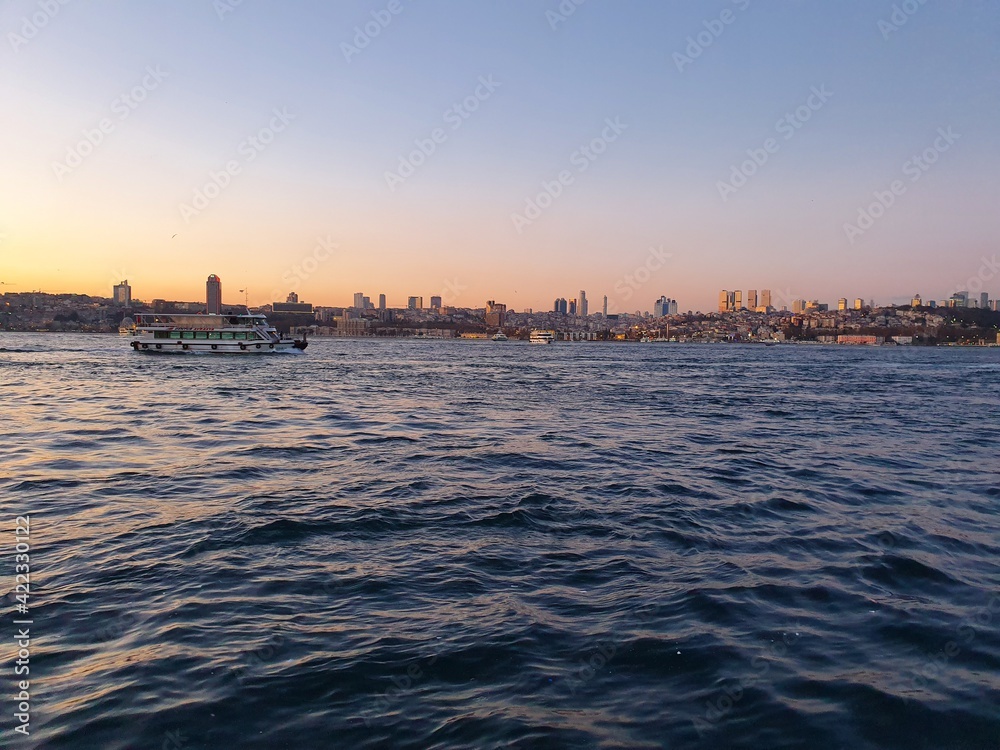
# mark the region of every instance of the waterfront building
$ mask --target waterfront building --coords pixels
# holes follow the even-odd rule
[[[124,280],[113,287],[113,298],[116,305],[119,305],[127,308],[131,306],[131,288],[127,280]]]
[[[221,314],[222,310],[222,298],[221,279],[217,275],[213,274],[208,277],[206,284],[206,312],[209,314]]]

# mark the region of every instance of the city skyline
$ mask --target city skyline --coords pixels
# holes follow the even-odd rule
[[[1000,26],[1000,8],[985,5],[912,3],[912,12],[897,11],[897,3],[848,0],[833,7],[770,7],[743,0],[691,7],[514,1],[498,6],[442,2],[348,2],[310,9],[266,3],[179,3],[153,10],[56,4],[48,15],[35,1],[15,0],[0,10],[6,65],[0,88],[8,105],[7,140],[0,146],[9,177],[0,188],[0,279],[5,290],[104,293],[126,277],[148,297],[189,298],[204,265],[248,292],[251,305],[273,300],[276,290],[336,305],[359,288],[378,288],[394,300],[419,292],[464,307],[501,295],[513,309],[546,307],[556,278],[561,290],[590,289],[619,310],[666,293],[694,311],[713,309],[721,274],[800,297],[834,300],[845,294],[900,304],[922,289],[939,298],[969,287],[986,260],[995,264],[992,206],[1000,159],[994,128],[1000,105],[988,92],[995,81],[993,41]]]

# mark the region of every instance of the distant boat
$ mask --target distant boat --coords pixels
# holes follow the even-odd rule
[[[120,335],[125,336],[133,334],[135,330],[135,321],[130,317],[125,317],[121,322],[118,331]]]
[[[295,339],[282,337],[273,326],[269,325],[264,315],[256,314],[232,315],[202,314],[137,314],[130,344],[135,351],[158,353],[202,352],[211,353],[264,353],[294,349],[304,350],[308,344],[306,337]]]
[[[495,342],[506,342],[510,339],[501,331],[499,331],[490,339]]]
[[[555,334],[553,331],[545,330],[532,330],[530,334],[529,341],[530,344],[552,344],[555,340]]]

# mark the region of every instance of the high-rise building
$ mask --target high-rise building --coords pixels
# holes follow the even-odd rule
[[[374,307],[369,296],[364,296],[362,300],[362,308],[366,310],[375,308]]]
[[[848,308],[848,300],[845,298],[840,298],[838,301],[838,311],[846,311]]]
[[[353,298],[353,308],[358,309],[364,309],[364,300],[365,296],[363,292],[355,292]]]
[[[719,302],[718,309],[720,313],[724,313],[730,311],[730,293],[726,290],[722,290],[719,295]]]
[[[206,284],[206,312],[209,314],[221,314],[222,310],[222,297],[221,280],[217,275],[213,274],[208,277]]]
[[[772,308],[771,290],[765,289],[761,291],[760,306],[766,308]]]
[[[379,295],[379,299],[378,310],[386,310],[386,295],[383,293]]]
[[[116,305],[119,305],[127,308],[131,306],[131,288],[127,280],[124,280],[113,287],[113,298]]]
[[[953,307],[968,307],[968,291],[959,291],[952,295],[950,299]]]
[[[603,300],[603,304],[602,313],[604,318],[606,319],[608,315],[608,299],[607,295],[604,295]]]
[[[432,296],[430,299],[430,307],[436,310],[442,307],[442,296]]]
[[[982,292],[980,295],[980,309],[989,309],[989,296],[987,292]]]
[[[296,292],[292,291],[287,295],[286,299],[286,303],[295,304],[299,303],[299,298]]]
[[[792,312],[795,314],[801,314],[805,311],[807,304],[805,300],[801,299],[797,299],[792,301]]]
[[[422,296],[408,296],[407,308],[410,310],[419,310],[423,309],[423,300]]]
[[[589,314],[589,308],[585,290],[581,290],[579,294],[579,315],[582,317],[587,317]]]
[[[568,310],[568,304],[566,298],[557,298],[554,303],[553,311],[556,313],[567,314]]]
[[[488,300],[486,306],[486,314],[485,319],[487,326],[502,328],[505,324],[506,304],[498,303],[493,300]]]
[[[678,301],[671,299],[668,314],[673,315],[678,315]]]
[[[734,296],[732,309],[737,311],[744,309],[742,298],[742,290],[738,290],[734,292]]]
[[[577,300],[575,298],[569,300],[568,307],[568,314],[572,316],[576,316],[578,308],[577,304]]]
[[[911,307],[919,307],[923,306],[923,302],[921,297],[919,294],[915,294],[912,298],[910,303]]]
[[[854,310],[862,310],[864,307],[864,303],[862,298],[856,298],[854,301]]]
[[[758,296],[756,290],[750,289],[747,293],[747,300],[746,305],[749,310],[755,310],[758,306]]]
[[[670,299],[665,296],[661,296],[654,304],[654,309],[653,316],[658,318],[677,314],[677,304],[676,300]]]

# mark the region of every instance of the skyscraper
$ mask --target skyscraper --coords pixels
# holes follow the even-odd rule
[[[131,303],[131,288],[126,279],[113,287],[113,296],[115,304],[125,307],[130,307]]]
[[[378,310],[386,310],[386,295],[383,293],[379,295],[379,301]]]
[[[772,304],[771,295],[771,290],[765,289],[761,291],[760,306],[766,308],[771,308]]]
[[[607,295],[604,295],[603,300],[603,307],[602,311],[603,313],[603,317],[606,319],[608,315],[608,299]]]
[[[730,311],[730,293],[726,290],[722,290],[719,295],[719,299],[718,312],[723,313]]]
[[[579,315],[582,317],[587,317],[589,313],[587,297],[585,291],[581,290],[579,294]]]
[[[213,274],[208,277],[206,284],[206,299],[207,303],[206,310],[208,314],[221,314],[222,310],[222,297],[221,280],[217,275]]]
[[[840,298],[838,301],[838,311],[846,311],[848,308],[848,302],[846,298]]]
[[[862,310],[864,306],[863,298],[856,298],[854,301],[854,310]]]
[[[436,310],[442,307],[442,296],[432,296],[430,299],[430,307]]]
[[[982,292],[980,296],[980,309],[989,309],[989,296],[987,292]]]
[[[740,310],[744,309],[742,298],[742,290],[738,290],[734,292],[734,297],[732,309],[736,310]]]
[[[353,307],[356,309],[364,309],[364,298],[365,296],[363,292],[355,292],[353,300]]]
[[[756,290],[748,290],[747,297],[747,308],[750,310],[755,310],[758,306],[758,298]]]
[[[574,316],[578,314],[577,300],[575,298],[569,300],[568,307],[568,315]]]
[[[805,300],[801,299],[795,299],[792,304],[792,312],[795,314],[800,314],[804,312],[806,308],[807,304]]]
[[[654,310],[653,315],[657,318],[664,317],[670,314],[670,306],[671,301],[665,296],[661,296],[654,304]]]
[[[408,296],[407,308],[410,310],[419,310],[423,308],[423,301],[421,296]]]

